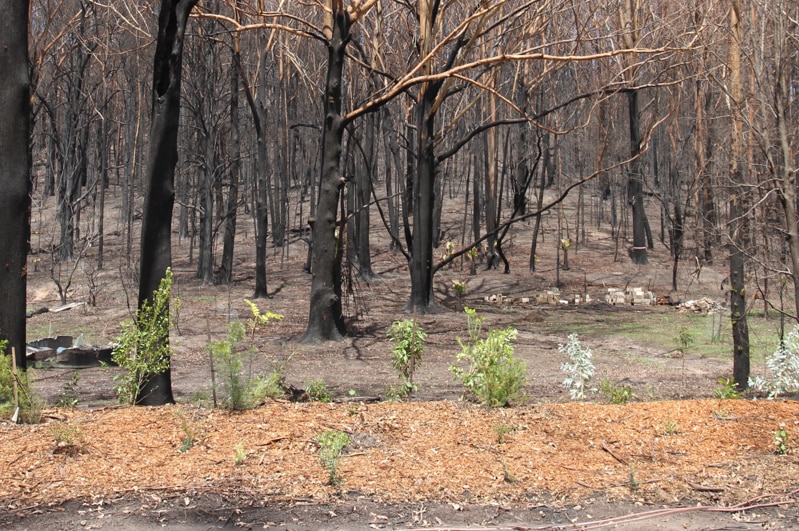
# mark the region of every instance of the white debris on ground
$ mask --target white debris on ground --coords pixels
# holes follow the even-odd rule
[[[550,288],[546,292],[535,295],[534,304],[569,305],[577,305],[589,303],[593,301],[589,294],[575,294],[567,296],[563,294],[556,288]],[[519,297],[515,298],[506,296],[501,294],[492,294],[484,297],[484,301],[495,304],[530,304],[532,301],[530,297]]]
[[[710,298],[705,297],[697,300],[689,300],[679,305],[677,310],[681,313],[719,314],[724,312],[725,310],[724,304]]]
[[[640,287],[634,287],[625,289],[617,288],[608,288],[608,292],[604,299],[608,304],[615,305],[623,304],[638,305],[652,305],[656,304],[656,298],[653,292],[645,290]]]

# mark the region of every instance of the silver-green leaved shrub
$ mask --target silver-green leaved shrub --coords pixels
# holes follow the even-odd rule
[[[558,345],[558,351],[568,356],[568,361],[561,364],[561,370],[567,373],[567,377],[563,380],[562,386],[570,390],[570,395],[573,400],[584,400],[588,391],[594,392],[597,390],[589,387],[595,371],[593,363],[591,359],[592,355],[590,348],[582,346],[579,341],[577,334],[571,334],[568,336],[569,342],[565,345]]]
[[[469,393],[484,405],[492,407],[502,407],[523,396],[523,388],[526,382],[526,367],[524,362],[514,357],[514,348],[512,342],[517,338],[517,330],[511,327],[500,330],[489,330],[485,339],[481,339],[483,318],[477,316],[476,310],[465,307],[469,337],[467,342],[459,341],[462,350],[457,356],[457,361],[467,361],[469,367],[465,369],[453,364],[450,369],[454,376],[461,381]]]
[[[781,395],[799,390],[799,325],[796,325],[778,345],[773,354],[767,355],[765,361],[768,372],[768,377],[758,376],[749,379],[749,387],[756,391],[768,392],[768,399],[773,399]]]

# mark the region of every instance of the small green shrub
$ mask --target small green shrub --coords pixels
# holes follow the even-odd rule
[[[782,395],[799,390],[799,325],[796,325],[780,343],[774,353],[766,356],[766,368],[769,373],[767,377],[759,376],[749,379],[749,386],[752,390],[767,392],[770,400]]]
[[[243,354],[237,350],[237,345],[245,337],[246,331],[244,325],[239,322],[231,322],[228,326],[226,339],[210,342],[208,346],[214,361],[214,370],[220,381],[222,390],[226,396],[223,399],[223,403],[226,408],[233,410],[241,410],[249,408],[248,393],[249,378],[245,375]]]
[[[740,393],[736,384],[733,378],[720,378],[716,381],[719,385],[716,388],[714,393],[717,399],[740,399]]]
[[[334,430],[326,430],[315,439],[319,447],[319,454],[320,460],[328,475],[329,485],[337,485],[341,482],[341,478],[338,472],[338,464],[343,449],[352,442],[345,432]]]
[[[402,400],[417,390],[417,386],[413,382],[413,377],[416,370],[421,364],[427,335],[414,319],[393,322],[386,334],[393,345],[392,352],[392,366],[398,371],[401,385],[389,387],[390,398],[397,400]]]
[[[631,388],[626,385],[617,385],[607,378],[603,378],[600,382],[600,391],[606,399],[612,404],[621,405],[629,402],[636,397]]]
[[[81,427],[65,423],[58,423],[50,426],[50,431],[54,439],[55,445],[53,453],[57,453],[71,455],[75,455],[82,452],[85,440]]]
[[[452,282],[453,286],[456,295],[460,300],[465,294],[467,289],[467,285],[468,281],[460,280],[453,280]]]
[[[494,426],[494,430],[497,437],[497,443],[502,444],[505,442],[506,436],[514,432],[515,428],[511,426],[504,425]]]
[[[42,422],[42,411],[46,405],[44,400],[37,396],[30,384],[34,370],[30,368],[24,371],[17,371],[16,378],[14,375],[12,358],[10,354],[6,354],[7,341],[0,339],[0,415],[11,417],[15,411],[14,385],[16,379],[19,414],[19,419],[26,424],[34,424]]]
[[[789,435],[784,426],[780,426],[780,428],[774,432],[774,441],[776,449],[776,453],[779,455],[785,455],[788,453],[790,440],[789,439]]]
[[[661,436],[669,436],[674,435],[678,433],[678,427],[676,423],[672,420],[668,420],[663,423],[656,428],[656,433]]]
[[[236,446],[233,461],[234,466],[238,466],[242,465],[246,461],[247,455],[245,448],[243,443],[239,442]]]
[[[305,383],[304,389],[310,401],[317,402],[328,403],[332,402],[332,396],[328,388],[323,379],[312,379]]]
[[[558,345],[559,352],[567,355],[568,361],[561,365],[561,370],[567,373],[567,377],[563,381],[562,385],[569,390],[572,400],[584,400],[588,391],[595,392],[596,390],[589,387],[590,383],[595,371],[592,359],[592,354],[590,349],[581,345],[577,334],[571,334],[568,336],[569,342],[565,345]]]
[[[152,302],[146,300],[137,311],[134,320],[123,323],[123,331],[112,353],[112,360],[125,371],[114,378],[117,383],[115,387],[120,403],[134,405],[142,398],[140,394],[149,378],[164,372],[169,368],[172,351],[169,341],[169,331],[171,319],[169,308],[170,295],[173,278],[171,269],[167,268],[165,277],[160,281],[158,289],[154,292]]]
[[[180,420],[180,428],[183,434],[180,445],[178,448],[179,453],[184,453],[188,451],[203,438],[201,427],[194,422],[186,418],[185,413],[178,411],[176,415]]]
[[[260,403],[267,399],[277,399],[286,396],[285,369],[285,364],[288,362],[288,358],[285,362],[269,373],[265,375],[258,375],[253,380],[248,393],[251,403]]]
[[[684,356],[689,348],[696,343],[696,339],[694,335],[686,327],[682,326],[678,332],[678,336],[674,339],[675,345],[676,343],[678,353],[682,356]]]
[[[56,407],[63,408],[71,409],[77,407],[79,402],[79,399],[77,395],[77,387],[80,376],[78,371],[74,371],[71,376],[68,382],[63,385],[61,394],[56,401]]]
[[[267,398],[278,398],[285,395],[285,379],[284,368],[288,359],[276,369],[267,375],[254,375],[245,368],[251,366],[250,362],[256,354],[254,347],[245,348],[240,344],[246,336],[247,332],[243,324],[239,322],[231,322],[228,326],[227,339],[209,342],[208,347],[213,357],[215,372],[218,376],[220,381],[220,386],[225,396],[222,403],[225,408],[236,411],[255,407]]]
[[[483,319],[477,316],[476,310],[466,307],[465,311],[467,315],[467,326],[469,337],[468,342],[459,341],[462,350],[457,356],[457,361],[466,361],[469,367],[465,370],[456,364],[450,365],[450,370],[456,379],[460,380],[470,394],[483,404],[492,407],[504,407],[512,401],[521,398],[526,380],[526,366],[522,361],[514,357],[514,348],[511,342],[517,338],[517,330],[510,327],[503,330],[489,330],[485,339],[481,339]]]

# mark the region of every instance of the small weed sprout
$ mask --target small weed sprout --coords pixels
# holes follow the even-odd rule
[[[758,376],[749,380],[749,387],[754,390],[768,393],[768,398],[773,399],[781,395],[799,390],[799,325],[796,325],[780,343],[774,353],[766,356],[766,367],[769,373],[768,377]]]
[[[333,430],[326,430],[315,439],[319,447],[319,455],[321,463],[328,475],[329,485],[337,485],[341,482],[341,478],[338,472],[338,465],[343,449],[352,442],[345,432]]]
[[[247,453],[243,443],[239,442],[235,447],[235,451],[233,461],[234,466],[239,466],[245,463],[247,457]]]
[[[84,436],[80,427],[69,424],[58,423],[51,426],[50,431],[54,439],[55,445],[53,453],[71,455],[75,455],[81,452],[84,444]]]
[[[77,407],[79,402],[77,394],[77,387],[80,376],[78,371],[74,371],[71,376],[68,382],[63,385],[61,394],[56,401],[56,406],[60,408],[73,409]]]
[[[631,388],[626,385],[617,385],[607,378],[603,378],[600,382],[600,391],[602,394],[611,404],[620,405],[626,404],[636,397]]]
[[[696,340],[695,336],[686,327],[681,326],[678,332],[678,336],[674,340],[677,347],[677,351],[681,357],[684,357],[690,347],[695,344]]]
[[[422,356],[424,352],[427,335],[413,318],[400,321],[394,321],[386,333],[392,345],[392,365],[399,374],[400,380],[399,386],[393,386],[389,388],[389,395],[398,400],[402,400],[417,390],[417,386],[413,383],[413,377],[416,370],[421,364]]]
[[[567,377],[562,382],[563,387],[569,389],[570,395],[573,400],[584,400],[588,391],[595,392],[596,390],[589,387],[590,382],[594,374],[595,370],[592,360],[592,354],[590,348],[582,346],[576,333],[568,336],[569,342],[565,345],[558,345],[559,352],[568,356],[568,362],[562,363],[560,368],[563,372],[567,373]]]
[[[468,281],[460,280],[453,280],[452,282],[455,293],[458,299],[462,299],[466,292],[467,286]]]
[[[724,378],[722,377],[717,380],[718,385],[714,393],[717,399],[739,399],[741,395],[733,378]]]
[[[674,435],[678,433],[678,427],[676,423],[672,420],[668,420],[658,426],[657,430],[657,434],[664,436],[669,436]]]
[[[154,292],[152,301],[144,301],[136,313],[135,320],[124,323],[121,337],[117,340],[117,344],[112,353],[112,359],[125,371],[113,379],[118,383],[115,387],[120,403],[134,405],[144,397],[139,396],[150,377],[163,373],[169,368],[172,351],[169,341],[169,332],[171,317],[169,308],[170,294],[173,280],[172,271],[168,268],[165,276],[160,282],[158,289]]]
[[[186,418],[186,416],[181,412],[177,412],[176,415],[180,420],[180,428],[183,434],[181,444],[178,448],[179,453],[184,453],[188,451],[202,439],[199,427],[193,422]]]
[[[479,251],[477,247],[473,247],[468,250],[466,254],[470,261],[470,268],[469,275],[474,277],[477,273],[476,268],[476,262],[479,255]]]
[[[774,432],[774,441],[776,449],[776,453],[779,455],[785,455],[788,453],[790,440],[788,432],[786,430],[784,425],[780,425],[779,429]]]
[[[450,370],[455,378],[461,381],[469,393],[473,395],[484,405],[491,407],[504,407],[512,401],[522,397],[524,384],[526,383],[526,367],[524,362],[514,357],[514,348],[512,342],[517,336],[517,330],[511,327],[501,330],[489,330],[485,339],[481,339],[483,318],[478,317],[476,310],[466,307],[467,323],[469,338],[467,342],[459,341],[462,350],[457,356],[457,361],[467,361],[469,366],[465,370],[456,364],[450,365]]]
[[[506,436],[514,432],[515,428],[512,426],[503,425],[499,425],[494,428],[497,438],[497,444],[503,444],[506,440]]]
[[[304,389],[310,401],[317,402],[328,403],[332,402],[332,396],[328,388],[323,379],[312,379],[305,383]]]
[[[639,482],[635,476],[635,472],[632,466],[630,466],[628,476],[628,487],[631,493],[637,492],[640,486]]]
[[[290,356],[276,368],[266,375],[259,375],[254,379],[249,387],[249,400],[254,403],[259,403],[267,399],[278,399],[284,397],[286,393],[286,365],[290,359]]]

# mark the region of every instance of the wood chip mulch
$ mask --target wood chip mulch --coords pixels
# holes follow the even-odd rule
[[[257,409],[239,413],[185,406],[49,411],[49,421],[38,425],[0,425],[0,504],[52,503],[81,498],[99,499],[138,492],[213,493],[246,495],[262,500],[304,500],[322,503],[345,497],[363,497],[386,503],[426,500],[479,503],[522,503],[543,495],[575,500],[600,493],[611,499],[638,499],[664,503],[703,498],[719,504],[734,504],[762,494],[793,491],[799,483],[799,403],[792,401],[700,400],[636,403],[620,406],[585,403],[548,404],[502,409],[487,409],[463,402],[427,402],[360,404],[306,404],[271,402]],[[327,429],[345,431],[352,442],[344,450],[337,467],[340,483],[331,486],[327,470],[321,465],[316,437]],[[777,455],[774,432],[784,428],[791,438],[788,455]],[[236,464],[237,451],[243,462]]]

